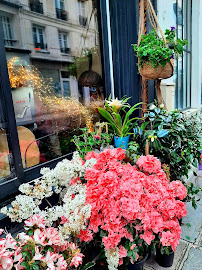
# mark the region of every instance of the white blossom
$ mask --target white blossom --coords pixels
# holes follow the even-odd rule
[[[40,210],[34,201],[33,198],[30,197],[25,195],[18,195],[15,200],[11,204],[12,207],[8,207],[7,211],[5,207],[1,209],[1,213],[6,214],[11,220],[13,222],[18,221],[16,222],[21,222],[26,219],[27,219],[36,213],[38,213]]]
[[[119,251],[118,247],[117,247],[113,249],[109,249],[105,250],[105,254],[107,261],[108,265],[108,269],[111,270],[116,270],[118,269],[119,261]]]

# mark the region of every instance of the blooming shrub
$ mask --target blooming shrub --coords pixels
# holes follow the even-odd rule
[[[154,157],[149,155],[140,157],[136,166],[123,163],[125,155],[124,149],[107,149],[100,153],[91,152],[86,156],[86,160],[95,158],[97,162],[93,167],[86,170],[85,179],[87,180],[86,203],[91,205],[91,214],[88,225],[86,230],[82,230],[79,236],[81,240],[88,241],[92,239],[95,233],[102,231],[102,242],[105,248],[105,251],[110,270],[117,269],[118,265],[117,262],[119,257],[119,264],[123,263],[121,259],[131,253],[119,252],[123,249],[121,244],[126,238],[133,244],[135,234],[149,245],[157,236],[162,246],[169,246],[175,251],[179,242],[181,230],[179,224],[178,219],[186,215],[185,204],[179,200],[186,198],[187,190],[180,181],[173,181],[170,185],[162,168],[159,160]],[[112,258],[108,254],[113,254]],[[134,257],[132,258],[134,263]]]
[[[10,208],[5,207],[1,209],[1,213],[5,214],[10,218],[13,223],[14,221],[21,222],[29,218],[34,214],[38,214],[44,217],[48,226],[52,226],[57,220],[64,216],[69,222],[65,225],[66,229],[61,228],[62,233],[64,233],[65,237],[75,230],[79,232],[79,226],[83,226],[84,221],[90,216],[90,205],[86,205],[85,202],[86,197],[85,194],[86,185],[81,185],[81,180],[84,176],[86,169],[92,167],[96,161],[91,159],[85,162],[80,158],[78,152],[74,152],[72,161],[66,159],[58,163],[54,169],[44,168],[41,170],[42,178],[34,180],[32,184],[22,184],[18,189],[25,195],[17,195]],[[61,205],[51,206],[49,203],[45,210],[39,209],[44,198],[47,202],[47,198],[51,197],[55,193],[60,193],[60,199],[64,200]],[[72,187],[73,183],[79,184]],[[68,231],[66,230],[68,225]]]
[[[58,230],[55,228],[50,227],[46,228],[45,220],[40,215],[33,215],[29,220],[25,221],[25,227],[26,233],[19,233],[15,239],[9,234],[6,235],[6,238],[0,238],[0,269],[5,270],[17,269],[18,270],[24,269],[33,270],[41,270],[45,269],[54,270],[63,270],[70,269],[70,267],[77,267],[82,263],[82,259],[83,255],[80,250],[75,244],[70,242],[64,241],[60,237]],[[3,230],[0,230],[0,235],[2,234]]]
[[[71,161],[65,160],[61,162],[52,170],[45,168],[42,172],[42,179],[37,179],[31,184],[24,184],[20,186],[20,191],[25,195],[18,195],[10,208],[4,208],[0,211],[6,214],[14,221],[20,222],[26,219],[25,224],[26,233],[19,234],[15,240],[9,235],[4,239],[0,239],[0,269],[43,269],[67,269],[72,266],[77,267],[82,261],[82,255],[74,243],[92,241],[97,236],[101,237],[109,270],[116,270],[124,261],[133,263],[144,256],[146,246],[156,242],[167,251],[170,249],[175,250],[179,242],[181,231],[178,220],[186,215],[185,204],[181,201],[187,196],[187,190],[179,180],[169,183],[158,159],[150,155],[140,157],[134,166],[124,161],[126,151],[122,149],[107,149],[100,153],[90,152],[85,157],[85,163],[76,152]],[[60,201],[58,205],[51,206],[47,199],[54,193],[60,193]],[[46,200],[49,206],[41,210],[40,204]],[[32,268],[25,267],[31,260]]]

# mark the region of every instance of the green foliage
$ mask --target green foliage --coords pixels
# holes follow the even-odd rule
[[[82,134],[78,136],[74,135],[72,140],[74,143],[76,147],[76,149],[79,153],[81,158],[84,159],[84,158],[88,152],[95,150],[95,149],[100,150],[100,147],[107,147],[107,144],[110,144],[112,140],[112,134],[102,133],[101,132],[101,137],[100,139],[96,132],[89,133],[87,129],[88,128],[83,128],[82,130],[81,128]]]
[[[165,30],[165,36],[167,43],[166,45],[163,39],[158,37],[155,30],[153,29],[150,33],[142,36],[139,46],[136,44],[132,44],[133,48],[136,55],[139,59],[139,68],[141,68],[142,67],[144,63],[146,63],[150,62],[154,68],[158,66],[159,65],[165,66],[167,62],[169,62],[171,58],[173,58],[175,53],[176,58],[177,57],[182,54],[183,50],[183,47],[188,43],[186,39],[185,40],[175,39],[175,30],[173,29],[170,30],[168,29]]]
[[[129,98],[124,98],[124,97],[120,100],[117,99],[111,100],[111,97],[109,97],[109,100],[105,102],[105,108],[103,108],[99,107],[98,110],[101,115],[106,119],[113,132],[114,133],[119,137],[124,137],[128,136],[138,120],[140,119],[139,117],[131,118],[130,119],[131,115],[135,112],[135,110],[140,109],[140,107],[137,107],[142,103],[138,103],[131,107],[129,105],[127,102]]]
[[[141,126],[134,129],[135,135],[133,144],[138,144],[136,155],[144,154],[146,140],[149,140],[150,146],[150,154],[151,154],[159,158],[163,164],[167,164],[170,169],[170,180],[181,180],[187,188],[188,194],[187,201],[191,201],[194,208],[196,207],[196,199],[195,195],[201,190],[192,184],[185,184],[185,178],[188,178],[188,174],[190,169],[198,166],[198,162],[200,159],[200,144],[202,133],[202,126],[200,117],[197,113],[189,117],[177,110],[168,113],[163,107],[159,108],[156,101],[155,104],[151,104],[148,110],[144,115],[144,120]]]

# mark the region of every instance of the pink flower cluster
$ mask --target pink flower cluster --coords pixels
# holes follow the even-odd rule
[[[39,267],[36,269],[60,270],[65,270],[72,266],[77,267],[82,263],[82,259],[83,255],[78,248],[74,243],[70,243],[66,241],[61,243],[60,237],[57,229],[50,227],[45,229],[45,221],[42,216],[37,215],[33,215],[29,220],[25,221],[25,227],[26,233],[19,233],[16,239],[13,239],[9,233],[5,238],[0,238],[0,269],[5,270],[17,269],[18,270],[25,269],[26,265],[36,265]],[[0,235],[2,234],[3,230],[0,230]]]
[[[163,246],[171,246],[174,251],[179,242],[181,231],[178,220],[187,214],[185,205],[181,200],[185,198],[187,194],[187,190],[180,181],[174,181],[169,183],[158,159],[150,155],[140,157],[137,162],[137,167],[130,164],[124,164],[125,152],[123,149],[107,149],[100,153],[91,152],[86,156],[86,160],[94,157],[97,161],[93,168],[87,169],[85,176],[87,182],[86,203],[91,205],[91,215],[87,229],[82,231],[79,236],[80,240],[89,241],[93,238],[93,234],[98,232],[101,228],[107,234],[102,239],[105,249],[113,249],[118,246],[123,238],[126,238],[133,242],[133,236],[127,229],[127,225],[132,225],[136,232],[149,246],[157,234],[160,238],[160,241]]]

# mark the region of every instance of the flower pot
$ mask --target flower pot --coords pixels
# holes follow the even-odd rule
[[[144,269],[144,265],[147,259],[148,255],[148,253],[146,253],[145,257],[140,261],[133,263],[135,264],[129,263],[128,268],[128,270],[143,270]]]
[[[172,253],[171,251],[169,255],[165,254],[162,255],[159,248],[157,248],[156,251],[156,261],[160,266],[165,267],[171,267],[173,264],[174,257],[174,253],[172,250]]]
[[[116,149],[117,148],[127,149],[128,147],[128,146],[130,135],[126,136],[128,137],[122,137],[114,136],[114,141]]]
[[[148,62],[144,63],[142,69],[141,67],[139,71],[141,75],[141,76],[148,80],[166,79],[172,77],[174,72],[173,62],[169,61],[171,62],[166,63],[165,67],[164,67],[160,65],[154,68],[151,63]]]

